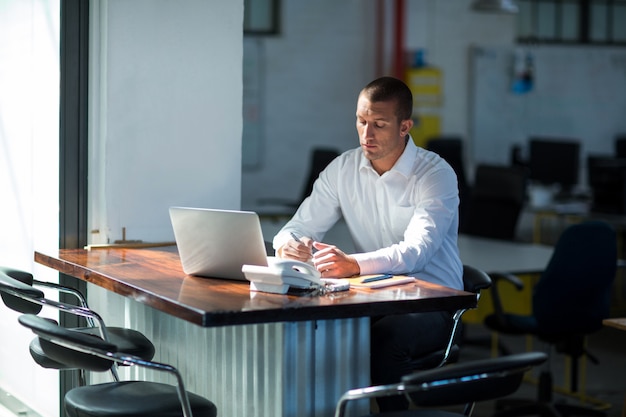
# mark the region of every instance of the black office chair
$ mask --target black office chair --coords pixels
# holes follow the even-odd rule
[[[354,389],[343,394],[336,407],[335,417],[343,417],[346,413],[347,406],[350,401],[402,394],[406,396],[415,407],[432,407],[387,413],[373,414],[379,417],[449,417],[470,416],[476,402],[500,398],[516,391],[519,387],[526,372],[545,361],[548,355],[541,352],[528,352],[508,356],[464,362],[426,371],[421,371],[405,376],[399,383]],[[436,409],[449,406],[465,405],[463,414]]]
[[[615,157],[618,158],[626,158],[626,134],[620,134],[615,137],[614,145]]]
[[[132,329],[117,327],[107,327],[102,319],[97,313],[90,309],[83,294],[75,289],[48,282],[39,281],[34,279],[33,275],[27,272],[5,267],[0,267],[0,295],[6,306],[15,311],[27,314],[38,314],[44,306],[52,307],[62,312],[85,318],[87,326],[73,329],[86,334],[97,335],[119,347],[120,351],[140,357],[146,360],[151,360],[155,353],[154,345],[141,333]],[[39,340],[35,338],[29,346],[30,353],[36,363],[45,368],[54,369],[70,369],[63,363],[58,362],[46,355],[39,344]],[[43,291],[37,287],[49,288],[59,292],[73,295],[78,300],[76,304],[70,304],[46,298]],[[80,372],[79,376],[81,385],[85,384],[84,372]],[[112,371],[114,378],[118,378],[115,367]]]
[[[462,316],[468,309],[461,309],[453,313],[453,324],[448,342],[444,349],[434,351],[426,355],[412,359],[410,367],[414,370],[424,370],[442,366],[448,363],[452,363],[458,361],[460,350],[458,342],[458,337],[460,333]],[[481,290],[487,289],[491,286],[492,282],[489,276],[483,271],[468,265],[463,265],[463,275],[464,291],[475,293],[477,302],[479,301]]]
[[[460,202],[459,207],[459,228],[462,232],[464,230],[467,214],[469,210],[470,202],[471,188],[468,183],[466,174],[464,161],[463,142],[462,138],[457,136],[437,136],[429,139],[426,144],[426,149],[436,153],[444,159],[453,169],[457,176]]]
[[[497,288],[503,281],[512,283],[518,288],[522,288],[522,283],[516,277],[502,274],[491,274],[494,284],[491,290],[495,313],[484,318],[486,326],[499,333],[518,335],[532,335],[547,343],[549,347],[555,347],[557,352],[571,357],[571,371],[570,392],[578,393],[578,361],[583,355],[593,361],[598,362],[585,347],[586,336],[602,328],[602,320],[609,316],[611,287],[616,274],[617,256],[616,232],[609,224],[599,221],[591,221],[569,226],[558,239],[552,257],[533,290],[532,305],[532,314],[527,316],[505,313]],[[498,417],[537,414],[549,407],[553,407],[562,415],[581,415],[602,416],[603,412],[578,406],[552,403],[552,377],[547,369],[540,374],[537,401],[512,402],[509,407],[502,401]]]
[[[409,368],[414,371],[426,370],[444,366],[448,364],[458,362],[460,354],[459,338],[462,328],[462,316],[468,309],[461,309],[454,312],[452,316],[453,320],[452,326],[446,346],[442,349],[438,349],[410,360]],[[481,290],[491,287],[491,279],[486,273],[478,269],[468,265],[463,265],[463,275],[464,291],[475,293],[477,304],[480,298],[480,294]]]
[[[461,232],[471,235],[506,240],[514,240],[516,236],[517,224],[525,201],[527,173],[525,169],[515,166],[504,166],[484,164],[479,164],[477,168],[471,195],[468,215],[466,219],[465,227]]]
[[[107,371],[115,364],[134,365],[170,374],[176,379],[176,385],[143,381],[118,381],[93,385],[76,387],[66,393],[63,401],[67,416],[72,417],[171,417],[183,415],[185,417],[214,417],[218,414],[215,404],[200,396],[186,391],[180,372],[171,365],[154,362],[132,355],[120,352],[117,346],[94,335],[89,335],[70,329],[64,328],[36,315],[28,314],[18,317],[19,322],[24,326],[31,329],[37,336],[44,352],[53,359],[68,366],[98,372]]]
[[[294,213],[304,199],[310,195],[312,191],[314,182],[316,181],[319,175],[333,159],[340,155],[337,150],[329,148],[314,148],[311,155],[309,169],[303,189],[298,199],[268,198],[263,198],[258,200],[258,204],[263,205],[284,206]]]

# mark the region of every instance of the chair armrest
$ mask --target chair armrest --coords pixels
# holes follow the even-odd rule
[[[76,289],[68,287],[55,283],[36,280],[33,280],[33,285],[36,286],[53,289],[61,293],[69,294],[74,296],[78,301],[80,306],[85,308],[89,308],[87,303],[86,298],[81,292]]]
[[[345,413],[348,402],[361,399],[365,399],[389,396],[403,394],[405,387],[403,383],[397,383],[393,384],[381,385],[352,389],[344,393],[338,401],[335,412],[335,417],[342,417]]]
[[[334,417],[343,417],[349,401],[404,394],[416,406],[430,406],[455,405],[496,398],[509,394],[519,387],[524,373],[533,367],[546,361],[547,355],[542,352],[526,352],[517,354],[473,361],[427,370],[417,371],[403,377],[399,383],[366,387],[350,390],[343,394],[337,404]],[[416,397],[410,394],[423,393]],[[481,387],[475,385],[480,383]]]

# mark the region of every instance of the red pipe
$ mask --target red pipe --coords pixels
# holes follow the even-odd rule
[[[375,74],[376,78],[377,78],[383,75],[384,69],[383,63],[384,57],[384,53],[385,25],[385,6],[384,4],[385,0],[377,0],[375,13],[376,17],[376,33],[375,70]]]
[[[395,3],[394,48],[394,73],[396,78],[403,79],[405,78],[405,66],[404,35],[405,27],[404,23],[405,1],[403,0],[396,0]]]

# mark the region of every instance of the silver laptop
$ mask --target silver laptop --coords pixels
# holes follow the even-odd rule
[[[169,211],[173,229],[183,269],[186,274],[217,278],[246,280],[241,268],[245,264],[267,266],[267,259],[265,245],[258,216],[255,212],[182,207],[171,207]]]

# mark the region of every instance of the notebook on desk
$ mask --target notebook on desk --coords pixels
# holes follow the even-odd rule
[[[386,274],[380,274],[376,275],[366,275],[350,278],[347,279],[351,287],[360,288],[368,288],[375,289],[415,282],[416,278],[411,276]]]
[[[242,270],[243,264],[267,266],[267,256],[259,218],[255,212],[182,207],[170,207],[169,213],[183,270],[186,274],[217,278],[246,280]]]

